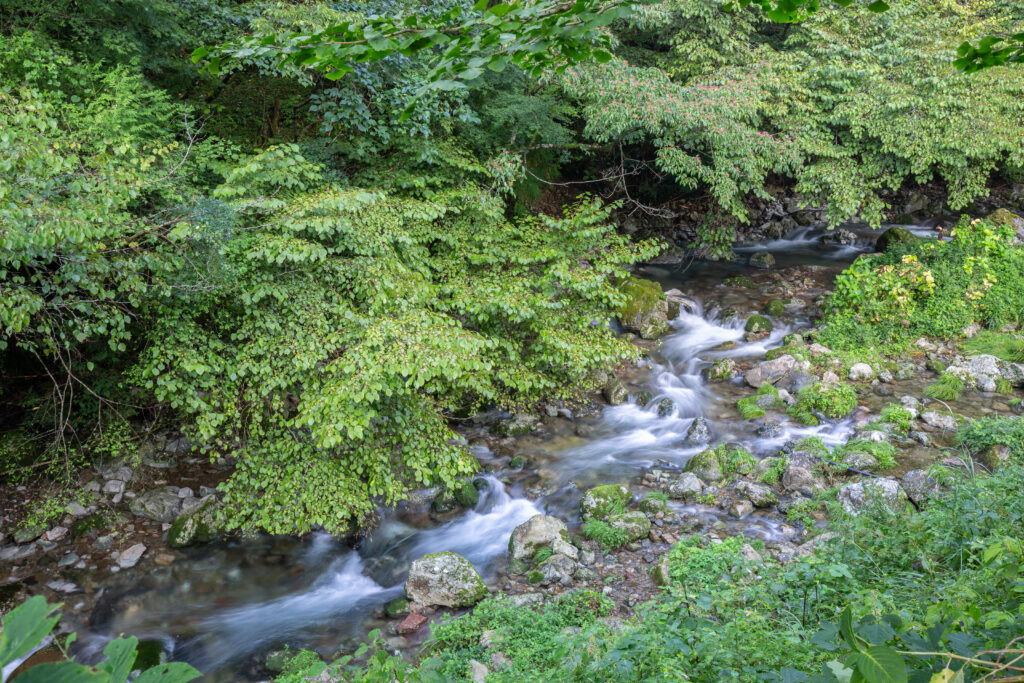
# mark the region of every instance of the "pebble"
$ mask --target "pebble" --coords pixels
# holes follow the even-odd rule
[[[58,563],[58,566],[63,566],[72,565],[79,561],[79,556],[74,553],[67,553],[62,557]]]
[[[67,513],[72,515],[76,517],[80,517],[85,516],[88,512],[86,508],[78,502],[72,502],[67,505],[65,509]]]
[[[45,532],[44,536],[48,541],[55,542],[59,541],[67,535],[69,531],[67,527],[61,526],[57,526]]]
[[[102,492],[108,494],[119,494],[124,492],[126,485],[124,481],[116,479],[110,479],[102,486]]]
[[[178,491],[178,496],[181,498],[188,498],[194,496],[193,490],[189,487],[181,487]]]

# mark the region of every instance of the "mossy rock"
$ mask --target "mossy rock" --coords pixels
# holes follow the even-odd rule
[[[605,400],[609,405],[616,406],[625,403],[628,399],[628,391],[624,383],[619,378],[612,376],[604,385],[602,389],[602,394]]]
[[[703,481],[707,483],[715,483],[723,480],[725,476],[718,458],[718,454],[715,449],[707,449],[691,457],[684,467],[684,472],[691,472]]]
[[[876,242],[875,247],[877,252],[884,252],[894,245],[911,245],[922,241],[924,239],[919,237],[905,227],[899,226],[892,226],[879,236]]]
[[[584,520],[592,518],[605,519],[611,514],[622,511],[632,502],[633,497],[628,488],[620,484],[610,484],[595,487],[587,491],[583,496],[580,503],[581,515]]]
[[[765,314],[774,317],[780,317],[785,313],[785,309],[783,301],[779,300],[771,300],[765,308]]]
[[[454,493],[457,502],[462,506],[468,508],[472,508],[476,506],[479,501],[479,492],[476,486],[470,481],[465,481],[462,485],[457,488]]]
[[[144,670],[164,664],[169,660],[169,653],[165,644],[161,640],[147,639],[138,641],[135,660],[132,666],[132,670]]]
[[[388,617],[395,617],[409,612],[409,603],[407,599],[400,597],[392,600],[385,604],[385,612]]]
[[[474,566],[465,558],[449,550],[424,556],[412,562],[405,585],[406,594],[418,604],[458,608],[473,606],[488,594],[486,585]]]
[[[626,279],[618,285],[618,291],[625,296],[625,301],[616,312],[624,329],[638,334],[645,339],[655,339],[669,331],[668,318],[668,306],[660,286],[655,282],[631,277]]]
[[[493,429],[494,433],[500,436],[520,436],[531,432],[540,420],[539,416],[528,413],[520,413],[498,423]]]
[[[608,522],[611,527],[624,533],[628,541],[638,541],[647,537],[651,529],[651,523],[647,516],[642,512],[636,511],[632,511],[612,516],[609,518]]]
[[[766,251],[765,251],[752,254],[749,259],[749,264],[751,267],[768,270],[774,267],[776,262],[774,255]]]
[[[522,469],[526,466],[528,462],[525,456],[520,455],[516,455],[510,459],[509,464],[509,468],[518,470]]]
[[[179,516],[172,524],[168,531],[167,542],[171,548],[181,548],[212,541],[216,537],[215,518],[220,505],[215,497],[211,496],[194,510]]]
[[[726,278],[723,282],[726,286],[753,289],[757,288],[755,281],[748,277],[742,276]]]
[[[748,318],[744,327],[746,332],[756,334],[772,332],[773,324],[770,319],[760,314],[756,314]]]
[[[712,366],[708,369],[707,376],[709,382],[724,382],[733,380],[738,376],[739,372],[735,360],[728,358],[723,358],[715,361]]]
[[[89,535],[93,532],[101,531],[109,526],[109,521],[106,515],[100,513],[96,513],[76,520],[71,526],[70,531],[72,536],[76,538]]]
[[[638,507],[641,511],[649,515],[654,515],[660,512],[667,515],[672,511],[667,502],[657,497],[648,496],[641,500]]]

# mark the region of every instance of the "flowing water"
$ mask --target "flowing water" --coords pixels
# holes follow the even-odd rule
[[[712,425],[713,442],[739,442],[758,456],[772,454],[789,439],[815,434],[831,445],[845,441],[854,430],[851,419],[809,428],[788,424],[770,438],[756,435],[754,424],[739,420],[734,408],[736,399],[750,392],[735,383],[707,385],[700,372],[717,358],[758,359],[791,331],[812,321],[789,317],[767,339],[745,344],[742,327],[747,313],[761,309],[755,295],[721,289],[721,278],[750,271],[734,263],[693,263],[686,271],[668,266],[649,267],[644,275],[693,295],[697,305],[671,323],[673,330],[635,371],[631,387],[644,387],[653,397],[644,404],[637,403],[637,390],[626,404],[605,408],[598,417],[583,421],[586,429],[558,417],[541,434],[521,438],[515,451],[530,455],[530,471],[516,474],[500,468],[504,459],[478,446],[480,460],[499,469],[485,477],[478,505],[445,523],[432,522],[406,508],[383,512],[381,524],[354,548],[323,533],[304,538],[260,538],[222,542],[191,551],[189,557],[139,576],[122,576],[110,581],[84,629],[82,658],[94,656],[111,636],[124,632],[161,644],[173,658],[190,662],[214,680],[233,680],[254,675],[259,657],[280,644],[317,648],[329,655],[360,640],[369,629],[386,624],[373,614],[388,600],[400,596],[409,562],[425,554],[449,549],[464,555],[492,585],[502,570],[509,536],[516,526],[539,512],[554,514],[574,524],[580,492],[597,483],[634,483],[650,467],[681,468],[692,455],[707,447],[686,445],[686,432],[696,417],[706,417]],[[780,266],[813,265],[826,285],[831,276],[868,246],[821,245],[818,231],[803,228],[786,238],[740,251],[771,250]],[[750,537],[771,540],[792,532],[776,514],[758,512],[741,522],[727,520]],[[675,505],[681,513],[721,520],[720,510],[697,505]],[[723,322],[719,310],[726,304],[744,313]],[[672,400],[671,414],[659,416],[658,405],[664,397]]]

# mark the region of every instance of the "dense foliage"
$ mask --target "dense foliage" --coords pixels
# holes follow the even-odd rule
[[[820,336],[825,344],[838,348],[908,343],[920,337],[957,338],[972,324],[997,330],[1005,324],[1024,322],[1024,249],[1013,244],[1016,234],[1010,226],[987,221],[964,219],[953,231],[949,242],[919,241],[892,246],[884,253],[861,257],[837,278]]]

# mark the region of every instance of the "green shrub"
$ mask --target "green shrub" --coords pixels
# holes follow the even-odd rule
[[[883,409],[880,414],[881,421],[894,425],[901,433],[905,433],[909,431],[912,425],[913,417],[911,413],[899,404],[889,403]]]
[[[960,428],[957,435],[957,443],[973,453],[983,451],[994,446],[1003,446],[1008,448],[1011,457],[1024,461],[1024,417],[998,417],[994,418],[981,418],[969,421]]]
[[[771,466],[761,474],[760,479],[761,482],[771,485],[777,484],[781,479],[786,470],[789,466],[790,462],[788,457],[782,456],[775,459]]]

